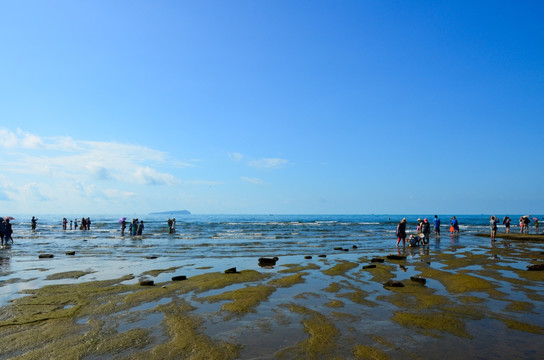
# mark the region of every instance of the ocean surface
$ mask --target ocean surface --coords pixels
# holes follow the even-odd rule
[[[334,340],[341,358],[351,358],[354,344],[368,345],[383,350],[393,358],[463,359],[470,358],[517,359],[541,359],[544,353],[541,342],[544,331],[544,283],[541,272],[527,271],[528,264],[543,262],[544,242],[498,240],[495,244],[477,233],[489,233],[489,215],[456,215],[460,225],[460,234],[452,235],[449,231],[450,215],[439,215],[442,222],[440,239],[432,235],[428,246],[396,248],[396,226],[403,217],[407,218],[407,235],[416,233],[417,217],[432,219],[435,215],[176,215],[176,232],[170,235],[167,223],[168,215],[127,214],[111,215],[84,215],[92,220],[90,231],[62,229],[62,215],[19,214],[3,214],[13,216],[14,244],[0,249],[0,306],[4,306],[2,316],[9,317],[11,300],[28,295],[24,290],[41,288],[48,285],[86,283],[98,280],[129,278],[122,283],[135,284],[142,279],[151,280],[169,290],[172,276],[186,275],[189,279],[235,267],[238,271],[257,270],[268,280],[251,284],[270,285],[269,279],[280,280],[290,278],[289,269],[300,267],[293,276],[301,275],[301,281],[288,286],[274,285],[274,292],[252,312],[234,315],[222,310],[222,304],[206,298],[248,286],[248,283],[179,295],[195,309],[190,313],[203,321],[200,331],[211,338],[242,345],[240,359],[274,359],[287,350],[287,358],[301,358],[290,352],[312,336],[303,324],[307,315],[291,310],[290,306],[300,306],[323,315],[340,333]],[[122,333],[134,328],[142,328],[154,335],[147,350],[170,339],[163,325],[164,314],[159,306],[172,301],[172,296],[148,301],[143,297],[140,304],[128,310],[105,316],[98,314],[75,318],[77,325],[88,324],[90,318]],[[144,220],[145,228],[142,236],[120,236],[120,216]],[[408,257],[401,262],[387,261],[374,271],[362,269],[374,257],[384,258],[387,254],[399,254]],[[258,257],[279,257],[277,267],[260,267]],[[383,285],[389,278],[404,281],[406,288],[394,290]],[[427,278],[426,286],[412,285],[409,277],[422,275]],[[509,215],[512,220],[511,232],[519,234],[518,215]],[[110,359],[113,353],[85,357],[91,359]],[[31,215],[38,217],[36,230],[31,230]],[[350,264],[355,266],[344,272],[330,271]],[[21,351],[14,347],[10,353],[14,359]],[[53,258],[39,258],[39,254],[52,254]],[[536,233],[532,220],[529,233]],[[128,349],[136,354],[141,348]]]
[[[66,283],[117,278],[129,274],[135,275],[134,282],[138,281],[143,273],[148,270],[181,267],[187,276],[202,273],[203,267],[209,271],[220,271],[232,267],[263,270],[259,268],[256,258],[276,256],[297,261],[303,256],[324,254],[356,259],[361,253],[381,255],[396,252],[396,226],[403,217],[407,218],[408,224],[407,229],[408,235],[416,233],[417,219],[427,217],[432,222],[434,215],[202,215],[176,215],[176,232],[170,235],[167,224],[168,215],[153,215],[139,214],[126,217],[129,222],[133,218],[144,220],[145,228],[142,236],[131,237],[127,228],[125,237],[120,236],[119,215],[84,215],[92,220],[90,231],[62,229],[62,215],[35,215],[38,219],[36,231],[31,230],[30,221],[33,215],[13,215],[14,244],[0,250],[0,305],[5,305],[8,301],[17,297],[20,290],[58,283]],[[449,232],[450,215],[440,215],[442,237],[438,240],[432,237],[429,246],[416,249],[409,248],[410,256],[417,256],[417,251],[438,252],[461,244],[465,246],[489,244],[489,239],[473,236],[477,233],[489,232],[489,215],[456,215],[460,225],[461,235],[452,237]],[[68,271],[89,271],[88,275],[75,279],[46,280],[49,275]],[[509,215],[512,220],[512,232],[519,232],[517,221],[521,215]],[[168,280],[171,274],[162,274],[153,280],[157,282]],[[38,259],[39,254],[54,254],[53,259]],[[338,254],[337,247],[350,249],[349,253]],[[73,256],[66,255],[66,251],[75,251]],[[535,231],[532,220],[530,233]],[[504,215],[497,215],[502,222]],[[499,232],[504,231],[501,224]],[[67,217],[69,222],[74,216]]]

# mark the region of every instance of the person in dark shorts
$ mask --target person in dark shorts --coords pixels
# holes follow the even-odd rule
[[[435,237],[440,237],[440,220],[436,214],[434,217],[433,224],[434,222],[434,229]]]
[[[510,227],[511,219],[507,216],[506,215],[503,219],[502,224],[505,225],[506,232],[508,235],[510,231]]]
[[[396,234],[398,238],[396,245],[398,247],[401,240],[403,241],[403,245],[405,245],[406,235],[406,218],[403,218],[400,222],[397,227]]]

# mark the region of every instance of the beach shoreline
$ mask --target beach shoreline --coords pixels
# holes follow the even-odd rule
[[[148,237],[122,239],[108,229],[99,229],[59,237],[58,231],[42,232],[39,237],[29,231],[10,249],[1,253],[3,278],[0,282],[0,290],[4,295],[0,320],[0,352],[8,358],[28,359],[49,358],[137,359],[141,358],[174,359],[189,357],[213,359],[380,358],[460,358],[457,349],[462,348],[471,356],[502,359],[542,357],[539,340],[544,332],[544,271],[528,271],[527,266],[544,262],[544,245],[540,242],[498,240],[494,243],[477,236],[481,228],[469,229],[457,236],[444,235],[424,247],[395,247],[394,223],[356,219],[352,222],[336,222],[322,219],[299,223],[290,218],[283,222],[225,221],[194,225],[194,230],[181,230],[172,238],[152,228]],[[276,263],[259,266],[259,257],[279,257]],[[211,229],[196,242],[192,238],[204,229]],[[38,253],[51,253],[52,258],[38,259]],[[140,285],[142,280],[153,281],[153,286]],[[235,273],[226,274],[225,270],[236,266]],[[174,281],[177,276],[186,276],[186,280]]]

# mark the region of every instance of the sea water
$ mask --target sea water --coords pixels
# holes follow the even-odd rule
[[[339,247],[351,249],[350,254],[341,254],[347,258],[355,258],[363,253],[367,255],[396,251],[396,225],[405,216],[408,222],[407,235],[416,233],[417,219],[427,217],[430,223],[435,217],[431,215],[410,216],[398,215],[177,215],[175,232],[170,234],[167,223],[168,215],[135,214],[127,218],[128,223],[134,218],[144,221],[143,236],[130,236],[128,225],[123,237],[120,232],[119,215],[84,215],[92,220],[90,230],[70,229],[70,219],[74,220],[76,216],[68,216],[68,230],[62,228],[62,215],[34,215],[38,218],[36,230],[31,230],[31,215],[15,215],[12,221],[14,244],[0,250],[0,306],[16,297],[20,290],[40,287],[46,284],[79,282],[117,278],[129,274],[135,275],[135,282],[143,272],[154,269],[181,268],[184,275],[190,276],[202,272],[204,268],[208,271],[222,271],[233,266],[242,269],[259,269],[256,259],[264,256],[293,257],[338,253],[333,250]],[[423,251],[437,252],[461,244],[465,246],[478,245],[489,240],[473,235],[477,233],[489,232],[489,215],[458,215],[461,235],[452,237],[449,232],[450,215],[440,215],[442,236],[437,242],[432,235],[429,246]],[[46,280],[50,275],[69,271],[85,271],[89,273],[76,279]],[[512,232],[519,232],[516,222],[520,215],[509,215],[512,220]],[[54,254],[52,259],[39,259],[39,254]],[[155,281],[167,280],[171,274],[164,274]],[[66,251],[74,251],[76,255],[66,255]],[[77,218],[79,225],[82,218]]]
[[[431,236],[429,245],[412,248],[407,246],[396,247],[396,226],[406,216],[408,235],[416,233],[417,219],[427,217],[431,223],[435,215],[176,215],[176,232],[168,232],[168,215],[135,214],[126,217],[144,220],[143,236],[120,235],[119,215],[87,215],[92,221],[90,230],[62,230],[62,215],[17,215],[13,216],[14,244],[0,250],[0,306],[8,305],[11,300],[27,295],[22,290],[39,288],[47,285],[77,283],[133,276],[127,283],[135,283],[144,277],[168,285],[173,275],[195,276],[235,267],[239,270],[256,270],[278,279],[288,265],[316,266],[320,270],[304,272],[304,283],[278,288],[257,310],[241,317],[225,315],[220,311],[221,304],[197,299],[233,290],[245,284],[207,291],[203,294],[184,295],[184,300],[195,306],[194,314],[201,316],[204,322],[202,329],[211,338],[243,344],[241,359],[273,359],[275,352],[307,339],[298,314],[287,310],[284,305],[295,303],[326,314],[343,335],[338,344],[345,344],[344,354],[348,359],[352,343],[384,343],[398,359],[409,357],[455,359],[462,357],[507,359],[516,358],[542,358],[541,334],[508,328],[500,319],[509,319],[544,328],[544,310],[540,294],[544,293],[544,284],[539,277],[529,280],[519,274],[544,253],[544,242],[510,242],[499,239],[496,244],[476,233],[489,233],[489,215],[458,215],[460,234],[449,234],[450,215],[440,215],[442,237]],[[374,257],[384,257],[390,253],[408,256],[405,262],[385,264],[395,279],[409,281],[410,276],[418,276],[422,266],[445,273],[470,274],[488,280],[501,295],[490,295],[484,292],[451,293],[440,280],[429,278],[423,291],[439,298],[447,298],[462,308],[466,299],[479,300],[485,307],[485,317],[468,320],[466,315],[461,318],[472,338],[460,337],[445,333],[423,335],[409,326],[401,326],[390,319],[400,310],[394,296],[403,294],[385,288],[367,272],[359,267],[342,276],[327,275],[322,271],[347,262],[366,264]],[[151,329],[156,339],[162,339],[162,312],[145,312],[172,299],[167,297],[148,303],[143,303],[125,313],[126,319],[115,325],[120,332],[136,327]],[[274,257],[280,258],[277,267],[259,267],[258,257]],[[367,295],[362,304],[345,296],[359,287]],[[326,306],[332,298],[342,303],[341,317],[337,309]],[[519,232],[518,215],[509,215],[513,221],[511,232]],[[334,282],[344,288],[337,293],[326,290]],[[526,310],[507,309],[512,303],[527,306]],[[459,267],[440,259],[459,258]],[[37,229],[31,230],[30,219],[38,216]],[[40,259],[38,254],[52,254],[54,258]],[[436,309],[424,308],[420,313],[436,313]],[[88,317],[76,319],[77,324],[85,324]],[[442,305],[438,308],[446,312],[456,312]],[[483,267],[481,255],[490,260]],[[63,274],[77,271],[78,277]],[[150,274],[149,270],[167,270]],[[480,259],[472,264],[470,258]]]

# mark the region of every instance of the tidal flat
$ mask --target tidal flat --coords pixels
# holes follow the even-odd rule
[[[234,259],[210,259],[204,266],[202,261],[161,262],[161,257],[144,260],[146,267],[130,267],[127,260],[119,260],[120,270],[110,280],[96,277],[98,266],[77,266],[85,263],[85,256],[73,258],[73,269],[57,268],[46,260],[28,271],[8,276],[0,283],[0,287],[21,285],[17,295],[3,304],[0,319],[0,351],[3,359],[382,359],[458,358],[537,359],[544,356],[541,343],[544,333],[544,271],[527,271],[527,265],[544,262],[543,244],[497,242],[493,245],[456,245],[437,251],[427,248],[402,248],[398,251],[406,259],[388,260],[386,255],[397,252],[393,247],[374,250],[329,251],[325,257],[277,253],[278,261],[274,266],[258,267],[257,256]],[[41,286],[30,288],[24,283],[36,283],[34,275],[44,272]],[[175,275],[188,275],[185,281],[171,281]],[[142,279],[153,280],[153,286],[141,286]],[[238,266],[235,273],[224,273],[231,266]],[[414,281],[412,277],[425,278],[425,283]],[[144,258],[148,250],[142,249],[139,254]],[[371,262],[378,257],[384,262]],[[371,263],[377,266],[363,268]]]

